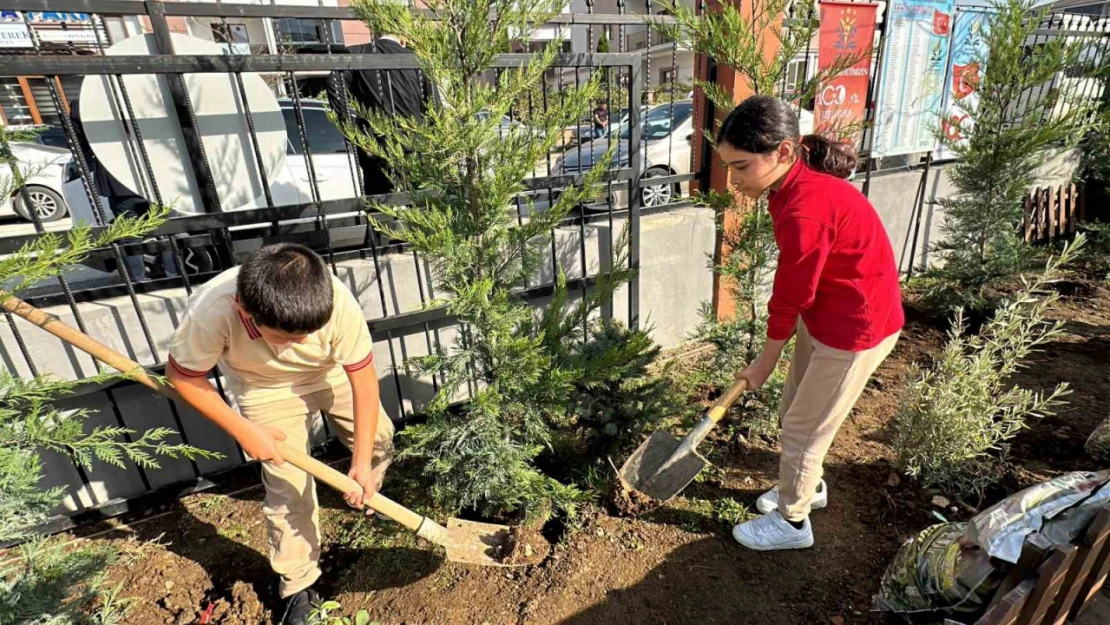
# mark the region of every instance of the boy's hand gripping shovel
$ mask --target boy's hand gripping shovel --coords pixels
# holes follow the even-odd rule
[[[500,561],[511,549],[510,530],[508,526],[474,522],[451,518],[445,527],[398,504],[376,492],[367,506],[414,531],[418,536],[445,548],[449,560],[462,563],[492,566],[511,566]],[[142,366],[50,315],[7,293],[0,291],[0,306],[125,374],[155,391],[173,400],[182,400],[172,387],[147,371]],[[281,442],[276,442],[279,452],[290,463],[343,492],[362,490],[357,482],[308,455]],[[514,561],[512,566],[532,563]]]
[[[740,378],[719,398],[707,413],[682,441],[663,431],[655,431],[632,455],[622,466],[618,476],[622,486],[627,489],[633,489],[661,502],[671,499],[683,490],[708,463],[696,450],[698,445],[724,416],[729,408],[749,386],[747,380]]]

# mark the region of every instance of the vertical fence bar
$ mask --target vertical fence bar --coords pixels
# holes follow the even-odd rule
[[[630,182],[629,205],[629,267],[633,272],[629,285],[629,327],[634,330],[639,329],[639,296],[640,238],[640,211],[641,207],[640,178],[641,165],[643,156],[640,143],[641,135],[641,123],[639,106],[634,100],[642,92],[644,84],[642,67],[637,63],[633,63],[630,70],[629,106],[630,154],[629,162],[632,170],[632,178]]]
[[[877,114],[877,85],[881,74],[884,57],[884,43],[887,25],[890,19],[889,14],[884,13],[884,18],[882,22],[876,25],[878,32],[878,40],[874,50],[876,55],[875,70],[869,81],[866,99],[867,104],[863,129],[861,136],[868,162],[864,181],[861,191],[865,197],[869,197],[872,175],[876,160],[873,154]]]
[[[932,158],[932,152],[929,152],[926,156],[916,202],[916,214],[913,238],[910,250],[910,256],[907,274],[907,278],[912,278],[915,264],[915,258],[917,246],[919,239],[920,228],[923,214],[925,210],[928,179]],[[923,250],[926,252],[925,258],[922,262],[922,268],[927,267],[928,259],[927,250]]]
[[[676,99],[675,89],[678,78],[677,55],[678,41],[671,41],[671,78],[669,88],[669,99],[672,108],[670,112],[672,128],[672,132],[668,134],[668,174],[678,171],[673,162],[673,149],[675,122],[674,104]],[[677,184],[673,186],[675,187],[681,195],[681,184]],[[672,197],[672,201],[677,201],[677,197]],[[650,82],[650,71],[647,75]]]
[[[552,277],[553,283],[557,280],[559,272],[559,268],[555,230],[551,229],[551,246],[550,246],[552,266]],[[541,89],[543,110],[545,115],[549,112],[548,94],[546,76],[546,71],[541,77]],[[553,207],[556,202],[551,186],[548,186],[547,191],[548,196],[549,210]],[[546,155],[546,174],[549,178],[552,174],[552,166],[550,154]],[[556,72],[556,76],[561,76],[562,67],[559,67]],[[562,173],[566,174],[570,173],[564,168]]]
[[[377,246],[377,233],[373,226],[373,222],[368,220],[367,226],[370,239],[370,246],[380,298],[383,318],[389,317],[387,301],[383,280],[383,276]],[[399,420],[405,418],[405,412],[402,388],[400,381],[400,370],[397,364],[396,355],[391,331],[387,331],[386,337],[390,355],[391,366],[393,373],[395,388],[398,396]]]
[[[607,176],[606,200],[608,249],[608,271],[613,271],[615,263],[614,236],[614,209],[613,186],[611,176]],[[612,116],[612,68],[607,65],[604,69],[606,78],[605,82],[606,90],[606,107]],[[611,290],[606,296],[604,308],[608,322],[614,318],[613,302],[613,294]],[[611,149],[613,139],[612,124],[606,133],[606,154]],[[619,124],[615,128],[620,128]]]
[[[425,295],[424,283],[418,255],[416,249],[413,247],[412,252],[414,262],[417,281],[419,297],[422,309],[426,306],[427,302]],[[433,349],[430,326],[428,322],[424,322],[423,325],[426,342],[426,346],[429,354],[435,353]],[[438,393],[439,388],[438,381],[433,373],[432,378],[433,392]]]
[[[577,205],[579,221],[579,239],[581,270],[582,270],[580,289],[580,295],[585,302],[587,296],[586,280],[589,274],[587,266],[586,235],[585,225],[586,217],[585,202],[581,202]],[[582,146],[581,121],[579,117],[577,130],[579,140],[577,146],[579,168],[583,170],[582,164]],[[588,309],[584,306],[582,323],[584,340],[588,339]],[[575,85],[576,91],[581,88],[580,79],[581,67],[575,65]],[[590,144],[590,152],[592,158],[593,152],[593,140]],[[591,166],[595,164],[591,158]],[[591,116],[591,125],[594,122]]]

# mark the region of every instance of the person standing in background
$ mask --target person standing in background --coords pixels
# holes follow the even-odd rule
[[[410,118],[420,121],[436,98],[433,87],[422,70],[416,69],[391,69],[387,70],[353,70],[332,72],[327,83],[327,96],[331,107],[340,120],[357,120],[358,128],[369,134],[369,126],[357,116],[350,100],[367,109]],[[358,158],[363,177],[363,196],[390,193],[395,190],[386,163],[381,159],[359,150]],[[372,43],[348,47],[350,54],[380,54],[413,55],[402,38],[387,33],[381,35]]]

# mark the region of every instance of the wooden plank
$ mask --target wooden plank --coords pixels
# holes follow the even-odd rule
[[[1076,232],[1079,228],[1079,188],[1076,183],[1072,183],[1068,190],[1071,192],[1071,201],[1068,205],[1069,212],[1068,214],[1071,221],[1071,229],[1067,232]]]
[[[1084,584],[1089,576],[1097,558],[1110,542],[1110,507],[1104,507],[1095,518],[1082,540],[1074,562],[1062,586],[1062,591],[1051,608],[1046,614],[1044,621],[1045,625],[1063,625],[1067,620]]]
[[[1057,202],[1058,209],[1057,214],[1057,236],[1063,236],[1067,231],[1067,210],[1066,206],[1067,200],[1067,189],[1066,185],[1061,185],[1056,191],[1058,199]]]
[[[1035,586],[1034,580],[1028,579],[1019,584],[1012,590],[1008,592],[994,603],[981,619],[977,620],[975,625],[1015,625]]]
[[[1041,241],[1045,240],[1045,190],[1038,187],[1035,193],[1037,193],[1037,209],[1032,213],[1037,215],[1037,240]]]
[[[1034,195],[1031,193],[1026,195],[1024,202],[1024,216],[1023,220],[1024,236],[1024,241],[1028,243],[1032,241],[1034,223]]]
[[[1069,233],[1072,226],[1072,221],[1069,214],[1071,201],[1070,186],[1066,184],[1061,186],[1060,191],[1060,219],[1059,232],[1061,236]]]
[[[1087,221],[1086,202],[1087,195],[1085,186],[1079,188],[1078,215],[1079,221]]]
[[[1009,592],[1019,586],[1021,582],[1031,577],[1044,560],[1051,546],[1045,539],[1038,534],[1030,534],[1026,539],[1018,562],[1010,569],[997,590],[988,610],[1000,603]]]
[[[1087,578],[1083,583],[1081,589],[1069,615],[1070,620],[1076,619],[1090,600],[1097,594],[1104,584],[1110,571],[1110,540],[1105,540],[1102,549],[1098,551]]]
[[[1045,238],[1048,242],[1054,239],[1055,231],[1056,227],[1057,195],[1051,187],[1044,190],[1046,197],[1046,234]]]
[[[1047,612],[1054,602],[1075,559],[1078,549],[1073,545],[1060,545],[1054,548],[1048,560],[1039,568],[1036,585],[1017,621],[1017,625],[1041,625]]]

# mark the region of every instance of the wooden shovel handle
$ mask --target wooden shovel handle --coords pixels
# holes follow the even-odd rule
[[[306,453],[277,440],[275,445],[279,454],[290,463],[343,493],[363,490],[356,481]],[[419,530],[426,518],[375,492],[367,506],[414,531]]]
[[[729,408],[734,404],[743,392],[747,390],[749,384],[747,380],[743,378],[738,378],[714,404],[710,409],[707,416],[715,423],[720,421],[724,416]]]
[[[171,386],[150,373],[138,363],[102,344],[76,329],[69,326],[54,315],[50,315],[11,295],[0,291],[0,297],[4,298],[0,304],[5,309],[50,333],[65,342],[83,351],[152,389],[175,400],[181,398]]]
[[[167,383],[153,375],[138,363],[115,351],[76,329],[72,328],[53,315],[49,315],[18,298],[0,291],[0,297],[4,297],[0,306],[125,374],[155,391],[174,400],[181,400],[179,394]],[[280,454],[292,464],[342,492],[361,490],[357,482],[307,454],[279,441],[276,445]],[[414,531],[420,530],[424,517],[379,494],[375,494],[368,505],[376,511]]]

